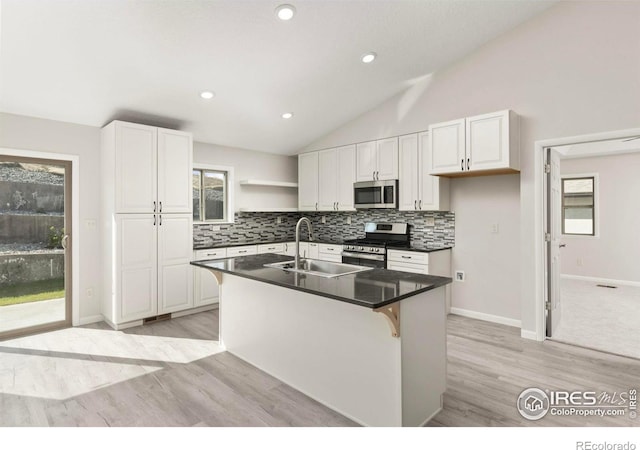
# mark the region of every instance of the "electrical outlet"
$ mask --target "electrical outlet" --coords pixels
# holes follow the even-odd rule
[[[430,227],[434,227],[435,225],[435,218],[433,217],[426,217],[425,220],[425,226]]]
[[[326,216],[322,216],[321,218],[321,222],[322,224],[326,224]]]
[[[493,223],[491,226],[491,233],[499,233],[499,224],[497,223]]]
[[[87,219],[86,221],[85,219],[85,224],[88,230],[95,230],[97,227],[97,221],[94,219]]]
[[[220,231],[220,229],[221,229],[219,225],[211,225],[210,230],[213,231]]]
[[[583,265],[583,258],[577,258],[577,266],[582,267]]]
[[[93,288],[87,288],[86,291],[86,297],[88,298],[92,298],[93,296]]]
[[[351,216],[349,214],[346,218],[346,223],[350,225],[352,222]]]
[[[465,272],[461,270],[457,270],[456,272],[455,270],[455,281],[464,282],[466,277],[465,276]]]
[[[276,220],[276,222],[277,224],[281,224],[282,222],[282,217],[278,216]]]

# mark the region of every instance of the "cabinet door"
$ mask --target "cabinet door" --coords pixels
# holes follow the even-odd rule
[[[115,136],[115,213],[153,213],[157,195],[157,129],[153,127],[121,122],[117,122]]]
[[[318,187],[319,167],[318,152],[312,152],[298,155],[299,202],[298,209],[303,211],[308,210],[317,210],[318,206]]]
[[[308,250],[307,257],[311,259],[319,259],[319,247],[318,243],[309,242],[308,245]]]
[[[318,152],[318,165],[319,169],[318,190],[318,209],[324,211],[329,211],[336,210],[337,186],[338,181],[337,164],[337,149],[331,149]]]
[[[399,137],[399,193],[399,210],[413,210],[418,209],[419,191],[419,182],[418,177],[419,173],[418,162],[418,134],[412,134]]]
[[[383,180],[391,180],[398,179],[398,138],[397,137],[376,141],[377,151],[377,158],[376,162],[377,166],[376,173],[376,179]]]
[[[192,166],[192,138],[189,134],[172,130],[158,129],[158,213],[188,213],[192,211],[192,186],[191,182]]]
[[[216,279],[210,271],[202,268],[193,267],[194,277],[194,307],[198,307],[218,303],[219,301],[219,287]],[[217,259],[226,257],[226,248],[209,250],[199,250],[195,252],[195,260]]]
[[[509,111],[502,111],[495,113],[487,114],[466,118],[466,136],[467,158],[469,158],[469,171],[497,169],[505,168],[509,167]]]
[[[419,200],[418,205],[420,210],[438,210],[445,211],[449,210],[450,181],[449,178],[430,175],[431,169],[431,151],[429,145],[429,136],[428,131],[418,134],[419,161],[418,165],[419,169]]]
[[[337,198],[336,198],[338,210],[355,210],[354,205],[354,183],[356,180],[356,145],[350,145],[341,147],[337,149]]]
[[[190,263],[192,255],[192,226],[190,214],[160,214],[158,218],[157,228],[158,232],[158,307],[160,315],[193,307],[193,275]]]
[[[117,275],[116,298],[116,321],[120,323],[151,317],[157,315],[157,235],[155,223],[158,217],[151,214],[128,214],[116,216],[116,268]],[[191,249],[189,244],[187,250]]]
[[[459,173],[466,170],[465,137],[465,119],[458,120],[432,125],[429,126],[429,138],[431,153],[431,174]]]
[[[375,173],[377,169],[376,148],[376,141],[361,143],[356,145],[356,181],[370,181],[374,180]]]

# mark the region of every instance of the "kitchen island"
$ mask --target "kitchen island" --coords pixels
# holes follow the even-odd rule
[[[291,260],[289,256],[270,254],[257,255],[208,261],[196,261],[191,264],[210,270],[220,283],[220,342],[228,351],[364,426],[417,426],[425,424],[440,410],[446,383],[445,285],[452,281],[448,278],[379,269],[372,269],[331,278],[282,270],[264,265]]]

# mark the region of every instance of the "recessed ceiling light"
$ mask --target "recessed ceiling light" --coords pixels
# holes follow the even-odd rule
[[[201,98],[206,99],[212,99],[215,95],[215,93],[211,91],[204,91],[200,93]]]
[[[365,63],[370,63],[374,61],[376,59],[377,55],[375,52],[371,52],[364,54],[361,58],[362,62]]]
[[[288,4],[285,4],[278,6],[275,11],[277,16],[280,20],[287,21],[291,19],[292,19],[295,14],[296,10],[294,6]]]
[[[283,113],[282,116],[283,119],[289,119],[293,117],[293,113],[289,112],[285,113]]]

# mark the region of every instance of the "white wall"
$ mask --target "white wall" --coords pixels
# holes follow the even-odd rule
[[[596,210],[599,217],[598,237],[586,236],[565,236],[561,241],[567,246],[561,250],[561,274],[640,282],[640,210],[637,206],[640,195],[640,153],[573,159],[561,160],[561,175],[598,173],[599,184],[596,202]],[[583,265],[577,264],[580,258]]]
[[[201,163],[221,165],[234,167],[235,185],[234,201],[236,211],[240,209],[261,210],[272,208],[297,208],[297,190],[292,188],[270,187],[242,186],[238,183],[245,179],[251,179],[292,182],[297,182],[297,157],[286,156],[195,142],[194,147],[194,165]]]
[[[521,160],[520,190],[513,181],[509,187],[500,175],[485,179],[453,180],[452,191],[457,219],[456,241],[480,242],[488,238],[485,227],[467,228],[464,238],[459,230],[463,217],[472,217],[476,207],[470,202],[460,202],[464,198],[472,198],[476,189],[480,189],[500,203],[499,209],[520,208],[520,234],[499,233],[500,244],[492,248],[493,264],[481,265],[475,262],[487,257],[486,247],[467,252],[457,246],[452,253],[457,267],[465,268],[469,277],[464,292],[479,298],[473,302],[462,292],[453,298],[454,306],[462,303],[483,312],[495,311],[517,320],[520,311],[523,330],[535,331],[535,245],[542,238],[534,232],[534,144],[537,140],[637,127],[640,119],[640,2],[563,2],[489,43],[446,70],[427,78],[417,85],[309,146],[306,151],[427,129],[428,124],[508,108],[521,115]],[[512,273],[513,266],[519,264],[520,280],[507,280],[495,286],[480,280],[496,279],[498,274]],[[501,299],[490,305],[482,303],[498,293]],[[512,214],[513,223],[500,223],[502,229],[518,226]]]
[[[80,199],[79,209],[80,227],[80,260],[73,263],[79,265],[80,277],[80,322],[94,318],[100,314],[100,295],[102,283],[100,246],[98,229],[88,229],[85,220],[92,219],[100,224],[100,171],[99,167],[100,137],[100,128],[9,114],[0,113],[0,147],[45,152],[79,155]],[[86,292],[88,288],[93,288],[93,298],[87,298]]]

